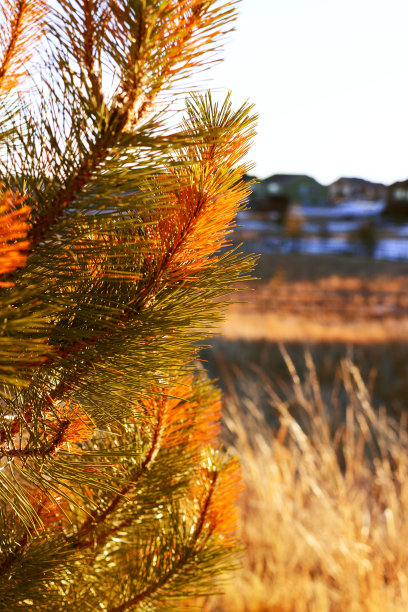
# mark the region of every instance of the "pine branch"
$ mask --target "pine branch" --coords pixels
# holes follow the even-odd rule
[[[248,194],[241,177],[248,167],[241,160],[254,133],[248,105],[233,113],[229,100],[217,106],[208,95],[189,98],[186,118],[179,133],[169,134],[163,121],[167,92],[196,68],[203,69],[235,15],[235,2],[212,0],[56,0],[47,16],[47,58],[39,79],[39,103],[19,132],[19,142],[9,141],[3,181],[10,187],[8,208],[0,209],[0,218],[8,224],[0,235],[0,393],[0,519],[4,528],[0,538],[0,597],[12,612],[30,604],[43,611],[104,608],[112,612],[138,606],[165,606],[175,597],[201,593],[229,558],[235,523],[234,502],[240,481],[236,462],[218,452],[219,396],[205,383],[187,376],[195,349],[219,315],[219,299],[247,265],[232,251],[228,238],[236,214]],[[18,58],[29,57],[41,18],[26,13],[27,24],[11,21],[6,38],[0,34],[0,87],[13,73],[16,84],[25,71]],[[7,1],[9,7],[40,6],[33,0]],[[4,120],[4,137],[12,121]]]
[[[109,608],[109,612],[124,612],[150,598],[160,591],[163,587],[170,583],[173,577],[178,574],[197,552],[196,546],[199,539],[203,532],[205,522],[217,480],[218,473],[214,471],[211,476],[210,487],[201,509],[196,526],[184,553],[180,557],[176,563],[161,578],[133,597],[119,605]]]
[[[30,208],[24,204],[25,197],[16,195],[9,191],[5,191],[0,196],[0,288],[13,287],[13,282],[6,280],[1,280],[2,275],[7,275],[18,267],[24,266],[26,260],[29,243],[26,239],[29,228],[28,217],[30,213]]]
[[[145,259],[147,272],[145,280],[137,285],[137,297],[129,302],[115,322],[116,330],[110,324],[106,327],[100,326],[96,334],[93,329],[91,337],[84,335],[80,342],[70,342],[69,346],[55,349],[56,357],[66,359],[73,355],[80,365],[49,391],[50,401],[60,400],[82,377],[86,377],[89,371],[98,361],[98,345],[103,346],[107,342],[111,343],[113,335],[123,331],[147,309],[163,290],[181,282],[197,282],[197,275],[213,265],[217,265],[217,251],[226,245],[225,236],[247,191],[241,178],[244,168],[234,166],[245,152],[253,135],[250,107],[245,106],[233,113],[229,99],[219,108],[207,97],[192,99],[189,104],[189,118],[184,125],[186,133],[200,135],[201,123],[216,136],[202,143],[198,161],[196,152],[186,152],[185,157],[193,163],[182,165],[177,178],[182,190],[169,195],[171,215],[165,210],[157,220],[147,217]],[[155,248],[151,256],[147,248],[151,243]],[[90,352],[90,348],[94,348],[96,352]]]
[[[70,449],[72,445],[92,437],[94,426],[91,420],[79,405],[72,408],[67,405],[61,408],[53,402],[53,419],[40,419],[41,429],[34,438],[40,438],[40,442],[33,444],[30,438],[33,436],[33,431],[28,429],[33,420],[31,407],[27,407],[22,417],[27,428],[25,433],[21,428],[22,418],[13,419],[6,431],[0,432],[2,444],[7,436],[12,444],[11,448],[0,447],[0,457],[15,458],[25,458],[34,457],[44,460],[47,456],[51,456],[58,450],[64,448]],[[11,437],[18,433],[20,445],[16,447]],[[21,442],[28,434],[28,440],[23,448]]]
[[[174,596],[179,597],[184,587],[191,596],[195,591],[191,584],[191,570],[197,577],[197,583],[208,584],[208,580],[216,574],[220,551],[231,547],[231,533],[235,529],[236,513],[233,509],[240,481],[240,474],[235,460],[217,462],[217,458],[209,458],[202,462],[202,469],[192,481],[200,484],[192,487],[191,494],[186,501],[186,508],[193,507],[198,503],[199,509],[193,519],[192,525],[186,527],[187,538],[178,545],[173,542],[170,535],[163,542],[166,552],[155,547],[148,553],[153,559],[161,555],[164,562],[155,564],[156,572],[147,575],[143,582],[146,586],[117,605],[108,607],[109,612],[122,612],[145,602],[151,605],[159,604],[160,608],[168,609],[167,604]],[[211,550],[213,554],[206,555]]]
[[[163,426],[162,414],[159,414],[154,427],[153,436],[149,449],[142,463],[134,476],[113,498],[107,507],[101,511],[100,510],[93,512],[81,526],[78,531],[75,537],[76,546],[87,547],[91,545],[92,541],[83,539],[97,526],[103,523],[107,517],[114,513],[116,509],[121,502],[130,491],[137,486],[141,479],[145,476],[160,448],[159,441]],[[108,536],[106,533],[104,539]]]
[[[107,119],[101,126],[89,148],[81,157],[73,170],[64,178],[62,186],[47,206],[46,212],[34,221],[30,235],[31,249],[35,250],[60,219],[64,211],[74,203],[75,198],[90,180],[102,167],[121,135],[130,131],[134,134],[150,114],[159,91],[170,85],[176,75],[200,63],[206,50],[221,33],[215,26],[216,20],[227,22],[233,17],[233,11],[227,10],[226,6],[216,7],[215,0],[169,0],[146,4],[136,19],[129,0],[125,2],[113,2],[111,6],[115,19],[110,27],[115,47],[110,50],[120,64],[121,82],[107,114]],[[80,38],[76,49],[85,60],[88,68],[93,75],[91,49],[92,26],[86,18],[90,9],[89,3],[85,2],[82,8],[85,14],[85,38]],[[100,85],[91,75],[90,80],[91,91]],[[139,27],[139,36],[134,36],[135,22]],[[60,3],[68,10],[68,3],[64,0]],[[141,27],[142,21],[150,26]]]
[[[24,531],[18,543],[16,543],[14,550],[8,555],[0,566],[0,576],[6,574],[13,564],[18,561],[18,560],[24,552],[24,550],[27,545],[29,541],[28,532]]]
[[[177,177],[183,191],[168,195],[170,212],[161,213],[158,219],[147,215],[145,264],[148,278],[138,285],[137,297],[129,302],[124,312],[117,321],[118,328],[124,328],[156,299],[158,293],[161,289],[177,282],[194,279],[200,271],[217,261],[217,252],[226,245],[224,236],[231,226],[240,205],[249,192],[242,180],[245,167],[234,169],[234,165],[246,151],[254,133],[252,127],[254,118],[249,115],[250,107],[243,107],[234,115],[228,98],[218,116],[217,107],[213,109],[210,96],[202,99],[198,97],[189,104],[191,125],[187,124],[186,132],[200,134],[198,113],[203,118],[213,114],[213,125],[207,126],[215,135],[215,143],[209,146],[205,144],[207,163],[199,167],[188,154]],[[100,329],[98,338],[86,339],[84,344],[72,342],[68,350],[83,353],[95,342],[104,342],[112,333],[112,327]],[[69,380],[54,389],[53,398],[61,397],[70,384]],[[87,371],[83,364],[81,370],[74,373],[76,378]],[[146,248],[150,245],[155,246],[151,256]],[[159,186],[167,180],[165,176],[159,182]],[[193,162],[192,176],[188,171]],[[68,355],[65,347],[62,354]],[[193,110],[194,101],[198,108]]]
[[[105,522],[108,517],[112,515],[130,492],[136,488],[147,474],[159,453],[167,449],[179,448],[184,454],[186,459],[198,456],[204,446],[208,444],[214,444],[218,434],[221,405],[218,396],[213,399],[207,399],[203,406],[198,405],[198,400],[191,397],[192,391],[193,379],[189,378],[168,390],[160,389],[149,390],[148,399],[141,400],[140,405],[142,417],[139,415],[141,430],[150,438],[150,443],[143,460],[127,477],[127,482],[103,510],[98,509],[92,512],[78,530],[74,537],[75,547],[85,548],[95,543],[101,544],[120,528],[115,527],[88,540],[84,539],[90,532]],[[126,526],[129,520],[125,520],[121,526]]]
[[[93,95],[95,99],[95,105],[97,108],[101,107],[104,97],[102,89],[102,76],[100,67],[96,68],[96,60],[95,56],[98,39],[103,28],[107,26],[109,13],[108,9],[101,0],[83,0],[84,29],[83,36],[83,47],[76,44],[76,37],[71,37],[73,48],[79,59],[81,58],[86,69],[88,77],[90,81]]]
[[[47,318],[49,307],[38,308],[38,301],[40,293],[40,287],[25,288],[21,287],[11,291],[15,284],[11,277],[15,270],[25,266],[29,248],[27,236],[30,226],[29,222],[30,208],[26,203],[26,196],[3,188],[0,198],[0,358],[0,396],[2,393],[4,384],[17,383],[22,384],[30,369],[43,363],[49,358],[50,350],[45,341],[45,330],[49,328]],[[0,443],[4,442],[4,432],[0,430]],[[37,312],[33,314],[33,305]],[[10,423],[11,428],[17,424]]]
[[[44,523],[48,518],[48,527],[54,526],[61,515],[60,506],[56,505],[55,501],[48,491],[47,496],[41,495],[34,501],[36,520],[35,529],[39,530]],[[12,568],[14,564],[21,564],[27,547],[32,543],[33,533],[25,529],[13,547],[8,553],[0,565],[0,578],[8,573]]]
[[[29,425],[32,419],[32,415],[30,407],[26,407],[22,416],[17,416],[13,418],[7,423],[7,427],[1,430],[0,431],[0,445],[2,446],[7,441],[12,442],[13,437],[21,433],[22,424]]]
[[[5,93],[16,87],[26,73],[26,66],[32,55],[34,47],[42,35],[41,22],[45,13],[45,6],[42,0],[3,0],[1,8],[0,41],[0,51],[2,55],[0,62],[0,93]]]

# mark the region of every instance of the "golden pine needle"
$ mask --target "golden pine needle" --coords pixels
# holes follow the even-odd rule
[[[197,505],[202,509],[202,516],[204,533],[210,533],[212,537],[222,540],[224,546],[234,545],[238,522],[237,499],[243,487],[242,473],[239,461],[235,456],[224,461],[220,469],[213,457],[213,451],[210,451],[204,459],[197,477],[193,482],[190,489],[190,502],[193,507]]]
[[[176,167],[157,180],[155,188],[160,192],[160,182],[167,183],[169,176],[177,179],[180,189],[169,195],[169,206],[159,219],[150,219],[146,231],[147,239],[153,247],[154,253],[145,259],[149,269],[164,272],[168,284],[195,278],[197,274],[219,258],[219,250],[229,245],[227,237],[234,227],[236,215],[249,192],[249,188],[242,178],[249,166],[239,162],[248,150],[255,133],[252,123],[253,119],[246,115],[249,109],[242,108],[236,116],[232,115],[228,97],[220,111],[208,95],[207,101],[198,99],[188,104],[190,117],[183,123],[184,133],[193,135],[198,142],[191,149],[187,149],[176,158]],[[215,134],[204,139],[200,134],[201,113],[211,115],[205,119]],[[223,136],[217,135],[217,130],[223,130]]]
[[[45,13],[45,2],[41,0],[3,0],[0,10],[0,93],[6,93],[20,83],[26,74],[27,64],[32,56],[34,47],[42,35],[40,23]]]
[[[145,434],[152,436],[157,426],[157,422],[160,421],[160,434],[159,447],[164,448],[172,448],[176,446],[183,446],[189,451],[194,453],[202,449],[205,445],[214,444],[219,431],[219,421],[221,410],[221,404],[218,396],[201,407],[196,399],[192,398],[192,385],[193,381],[192,377],[183,380],[168,390],[155,389],[149,397],[140,401],[144,412],[143,427]]]
[[[72,446],[80,442],[89,440],[92,436],[95,428],[93,421],[84,411],[80,404],[72,406],[68,404],[61,406],[55,404],[57,420],[53,422],[49,428],[51,432],[54,431],[54,435],[62,432],[55,447],[55,451],[60,450],[67,450],[71,453]],[[76,447],[74,452],[78,452],[78,447]]]
[[[10,191],[6,191],[0,197],[0,287],[10,287],[14,285],[11,281],[1,281],[1,275],[10,273],[20,266],[24,266],[26,259],[26,254],[23,252],[28,249],[29,243],[26,238],[29,227],[27,220],[31,209],[27,205],[23,205],[24,200],[24,196],[15,195]]]

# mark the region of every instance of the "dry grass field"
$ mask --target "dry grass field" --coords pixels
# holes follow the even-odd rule
[[[262,259],[258,270],[259,280],[241,296],[241,303],[231,306],[212,351],[203,352],[211,374],[217,376],[226,393],[225,442],[241,457],[245,487],[241,500],[240,536],[243,549],[240,569],[232,576],[222,597],[209,598],[200,609],[210,612],[407,612],[408,606],[408,384],[408,265],[340,257],[319,258],[293,254]]]
[[[228,308],[224,322],[219,327],[220,335],[213,339],[211,349],[202,353],[211,375],[220,379],[220,384],[225,388],[226,378],[231,377],[244,392],[248,379],[256,379],[258,369],[266,374],[278,385],[289,384],[288,374],[282,360],[279,345],[285,344],[298,369],[302,369],[305,346],[312,353],[322,388],[330,387],[341,359],[349,358],[358,366],[370,390],[375,407],[384,404],[396,416],[407,409],[408,385],[408,263],[398,263],[343,256],[317,256],[301,254],[262,256],[255,274],[260,277],[233,298],[240,300]]]
[[[220,331],[224,338],[253,340],[266,339],[276,342],[322,342],[361,343],[390,342],[408,338],[408,264],[375,261],[367,259],[333,256],[320,257],[309,255],[262,256],[257,272],[262,278],[251,283],[250,288],[239,293],[239,302],[231,305]],[[356,262],[360,262],[360,267],[356,268]]]
[[[293,383],[290,392],[280,395],[265,379],[271,407],[280,414],[279,427],[270,428],[251,391],[247,398],[230,398],[225,415],[230,445],[241,457],[245,486],[241,501],[240,536],[243,548],[241,567],[228,582],[223,596],[209,599],[202,608],[208,612],[407,612],[408,602],[408,438],[404,427],[372,407],[368,390],[352,362],[342,362],[341,385],[334,389],[330,402],[324,401],[312,362],[308,356],[308,369],[302,381],[287,357]],[[346,393],[345,413],[340,400],[340,392]]]

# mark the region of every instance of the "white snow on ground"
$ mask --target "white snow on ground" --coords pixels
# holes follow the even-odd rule
[[[373,222],[374,232],[381,230],[384,237],[379,236],[373,249],[372,254],[375,259],[399,260],[408,261],[408,222],[401,225],[380,217],[385,207],[385,201],[351,201],[330,207],[301,207],[301,214],[304,219],[302,234],[299,238],[290,238],[285,235],[284,225],[272,221],[270,214],[267,219],[254,218],[250,212],[240,213],[238,222],[241,228],[258,232],[259,238],[246,246],[259,253],[288,252],[292,251],[317,254],[367,254],[364,246],[354,234],[367,222]],[[384,236],[384,230],[388,233],[394,236]]]
[[[350,201],[340,204],[327,207],[307,206],[302,206],[301,211],[304,216],[308,218],[319,217],[331,219],[336,218],[361,218],[374,217],[382,213],[385,207],[385,200],[380,200],[378,201]]]

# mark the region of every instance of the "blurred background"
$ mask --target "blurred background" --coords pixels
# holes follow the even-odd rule
[[[230,89],[236,105],[249,98],[259,115],[258,134],[247,159],[254,164],[246,178],[251,190],[246,212],[240,213],[233,241],[244,251],[261,255],[252,281],[238,297],[240,302],[229,309],[219,337],[214,340],[212,350],[203,353],[212,374],[219,377],[224,388],[227,374],[245,386],[244,378],[254,378],[257,367],[278,383],[289,376],[278,347],[283,342],[299,368],[306,346],[313,356],[321,383],[329,385],[343,356],[353,359],[368,382],[376,405],[385,402],[388,410],[398,417],[406,410],[408,393],[408,80],[405,75],[408,58],[408,4],[403,0],[277,0],[242,0],[236,30],[229,34],[222,61],[211,71],[209,85],[221,97]]]
[[[244,252],[260,254],[253,280],[233,298],[239,300],[228,308],[219,334],[202,356],[208,369],[223,389],[226,415],[225,439],[242,457],[246,487],[241,500],[241,532],[245,553],[241,569],[225,598],[208,604],[209,611],[397,611],[408,610],[408,491],[404,474],[408,464],[406,425],[408,410],[408,110],[408,4],[403,0],[242,0],[239,20],[210,83],[220,97],[231,88],[235,105],[249,98],[259,115],[258,136],[249,156],[254,165],[247,177],[251,195],[231,240]]]

